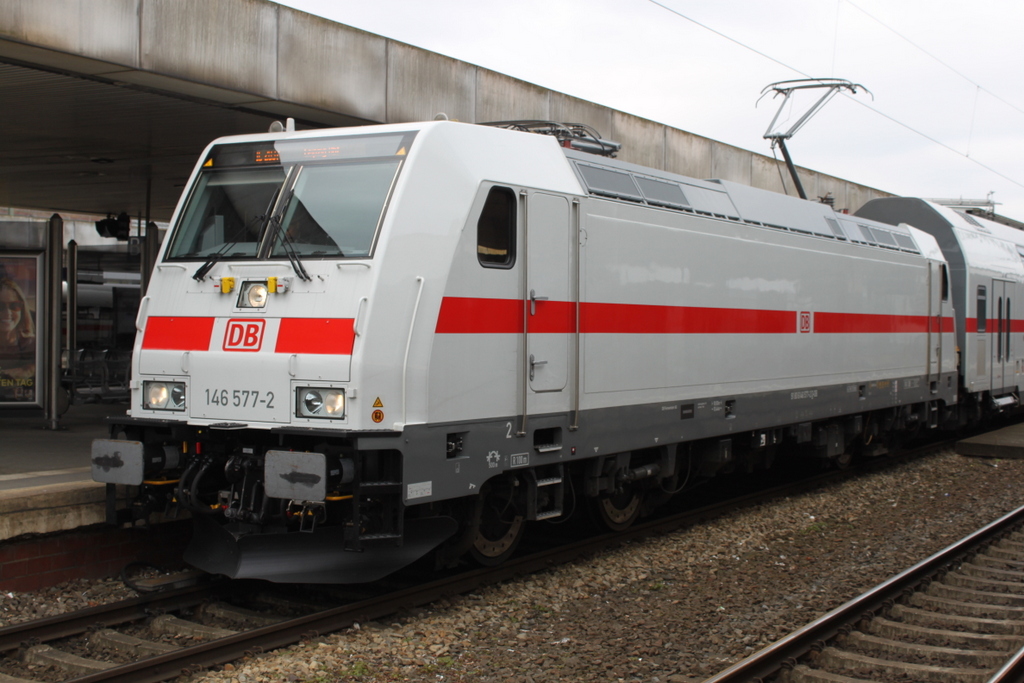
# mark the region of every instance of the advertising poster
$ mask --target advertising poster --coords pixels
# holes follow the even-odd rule
[[[0,252],[0,406],[13,407],[26,407],[41,404],[40,387],[41,355],[42,336],[38,334],[38,305],[42,292],[42,254]]]

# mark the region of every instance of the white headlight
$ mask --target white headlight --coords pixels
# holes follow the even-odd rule
[[[266,305],[268,291],[266,285],[262,284],[256,284],[247,289],[247,300],[250,306],[254,308],[260,308]]]
[[[238,300],[237,304],[239,308],[265,308],[268,297],[268,288],[266,283],[258,281],[256,282],[244,282],[240,288]]]
[[[329,418],[340,419],[345,417],[345,389],[336,389],[313,387],[303,387],[296,390],[296,416],[301,417]]]
[[[184,409],[185,405],[185,385],[182,383],[171,383],[170,400],[170,404],[179,409]]]
[[[344,391],[338,390],[329,390],[324,393],[324,404],[323,408],[325,413],[332,417],[343,417],[345,410],[345,395]]]
[[[186,385],[182,382],[145,381],[143,385],[143,408],[153,410],[166,410],[181,411],[185,409],[186,399]]]
[[[146,394],[146,407],[153,409],[161,409],[165,408],[169,400],[170,392],[167,384],[160,382],[147,383]]]
[[[303,392],[301,407],[305,413],[312,415],[316,415],[320,413],[323,408],[323,399],[322,395],[319,391],[310,389]]]

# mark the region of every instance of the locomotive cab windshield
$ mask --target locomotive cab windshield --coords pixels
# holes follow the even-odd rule
[[[415,133],[396,133],[314,140],[281,140],[264,143],[223,144],[212,149],[204,163],[166,254],[166,260],[291,259],[289,251],[302,258],[365,258],[371,255],[388,199]]]

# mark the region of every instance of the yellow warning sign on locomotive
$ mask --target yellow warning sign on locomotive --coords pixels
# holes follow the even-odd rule
[[[380,397],[377,397],[372,406],[374,408],[382,408],[384,407]]]

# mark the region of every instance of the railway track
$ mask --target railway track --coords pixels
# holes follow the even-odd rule
[[[746,683],[750,681],[775,681],[779,683],[859,683],[867,681],[916,681],[970,683],[1007,683],[1024,680],[1024,507],[1021,507],[818,619],[709,680],[705,683]]]
[[[535,572],[641,538],[665,534],[719,516],[733,510],[805,491],[851,476],[850,472],[833,471],[750,493],[730,500],[671,514],[636,525],[622,532],[602,535],[537,550],[495,568],[463,571],[422,583],[422,575],[410,577],[406,583],[391,581],[390,588],[380,585],[362,594],[350,593],[342,604],[305,613],[288,598],[265,597],[266,584],[227,581],[151,594],[120,603],[0,629],[0,651],[46,673],[45,677],[24,676],[34,681],[73,681],[79,683],[160,681],[239,659],[251,653],[283,647],[307,638],[412,609],[448,596],[464,593],[520,575]],[[241,595],[243,604],[259,603],[259,615],[236,605]],[[87,652],[95,643],[106,661],[97,661]],[[112,663],[110,653],[127,648],[132,655],[116,657]],[[339,590],[325,592],[338,601]],[[282,604],[291,614],[281,614]],[[263,591],[264,597],[252,598]]]

